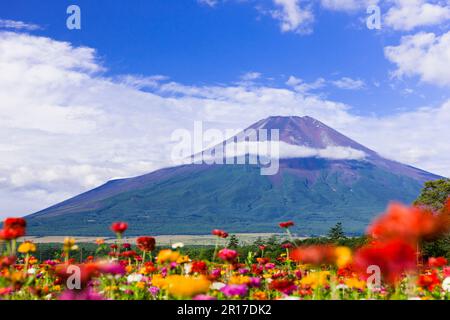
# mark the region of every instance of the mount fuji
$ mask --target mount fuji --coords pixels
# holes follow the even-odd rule
[[[273,232],[278,230],[277,223],[286,220],[294,220],[296,224],[295,232],[304,235],[321,235],[338,222],[342,222],[346,232],[350,234],[361,234],[372,218],[384,210],[387,204],[392,201],[411,202],[417,197],[425,181],[439,179],[437,175],[382,157],[374,151],[362,145],[311,117],[270,117],[257,122],[245,130],[278,129],[281,147],[278,173],[271,175],[260,175],[260,164],[188,164],[162,169],[137,177],[110,181],[99,187],[26,217],[29,224],[29,235],[74,235],[93,236],[109,234],[108,226],[114,221],[127,221],[130,225],[127,235],[155,234],[209,234],[212,228],[222,228],[229,232]]]

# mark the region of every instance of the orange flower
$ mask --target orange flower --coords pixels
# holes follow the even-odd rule
[[[315,245],[313,246],[300,247],[293,250],[290,254],[291,259],[299,263],[308,264],[321,265],[319,264],[333,263],[335,260],[335,247],[330,245]]]
[[[414,243],[423,238],[431,238],[442,234],[449,230],[450,223],[449,215],[443,212],[438,214],[424,208],[416,207],[407,207],[400,204],[393,204],[389,206],[388,211],[374,222],[368,229],[368,234],[372,236],[373,238],[382,240],[385,239],[400,238]]]
[[[290,256],[292,260],[299,263],[308,264],[318,265],[325,264],[335,264],[339,267],[343,267],[347,265],[351,262],[352,258],[352,253],[350,249],[346,247],[337,247],[330,245],[315,245],[313,246],[309,246],[296,248],[290,252]]]

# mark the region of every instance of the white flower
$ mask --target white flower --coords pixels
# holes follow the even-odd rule
[[[298,297],[292,296],[286,296],[280,299],[281,300],[302,300]]]
[[[340,284],[336,286],[336,289],[348,289],[348,286],[344,284]]]
[[[172,244],[172,249],[174,249],[183,248],[184,246],[185,245],[181,242],[177,242],[177,243]]]
[[[192,264],[191,263],[187,263],[185,264],[184,265],[184,270],[185,274],[189,274],[191,272],[192,268]]]
[[[142,280],[143,276],[140,274],[132,273],[134,274],[130,274],[127,278],[127,282],[131,283],[132,282],[138,282]]]
[[[219,290],[227,285],[224,284],[226,283],[218,282],[213,282],[210,287],[213,290]]]
[[[443,280],[442,285],[442,289],[447,292],[450,292],[450,277],[447,277]]]
[[[31,268],[27,270],[27,273],[30,274],[35,274],[36,273],[36,269],[35,268]]]

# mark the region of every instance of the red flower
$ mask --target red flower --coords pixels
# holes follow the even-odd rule
[[[16,239],[25,235],[26,222],[25,219],[21,218],[6,218],[4,221],[3,228],[0,232],[0,239],[3,240],[9,240]]]
[[[137,243],[137,247],[142,251],[146,252],[150,252],[154,250],[155,248],[155,242],[156,244],[155,238],[148,236],[144,236],[137,238],[136,243]]]
[[[368,234],[377,239],[387,239],[400,238],[415,243],[422,238],[430,238],[441,235],[449,230],[450,224],[449,215],[444,212],[437,214],[425,208],[417,207],[407,207],[400,204],[393,204],[389,206],[388,211],[374,222],[368,229]]]
[[[270,261],[270,259],[268,258],[259,257],[257,258],[256,259],[258,263],[259,264],[264,265]]]
[[[117,264],[101,263],[87,263],[83,264],[76,265],[80,271],[80,280],[82,288],[85,288],[90,280],[94,277],[96,277],[103,273],[116,274],[124,274],[125,272],[124,268]],[[57,265],[55,268],[58,277],[57,280],[60,283],[66,283],[67,279],[74,273],[68,269],[74,266],[65,264],[63,265]]]
[[[433,273],[419,275],[418,284],[420,287],[428,289],[429,291],[433,291],[436,286],[440,286],[441,284],[441,282],[439,278],[436,273],[437,272],[431,272]]]
[[[443,257],[439,257],[437,258],[431,257],[430,259],[429,257],[428,263],[430,267],[434,267],[439,268],[447,265],[448,263],[447,259]]]
[[[194,273],[201,273],[201,274],[206,272],[207,270],[207,266],[205,262],[201,261],[193,261],[192,263],[191,272]]]
[[[279,226],[282,228],[288,228],[294,226],[294,222],[292,221],[286,221],[288,222],[283,222],[279,223]]]
[[[128,226],[128,224],[124,222],[114,222],[111,226],[111,230],[116,233],[118,234],[122,234],[123,233],[127,230]]]
[[[378,266],[385,280],[389,283],[393,284],[400,280],[402,276],[405,272],[411,271],[416,269],[416,249],[408,243],[402,240],[397,239],[386,242],[375,243],[364,247],[356,251],[354,259],[354,266],[361,274],[363,276],[368,277],[367,270],[369,266]]]
[[[285,243],[280,246],[284,249],[288,249],[293,248],[293,245],[290,243]]]
[[[291,252],[290,256],[292,260],[300,263],[309,264],[319,265],[328,263],[330,264],[334,263],[336,258],[335,247],[330,245],[316,245],[314,246],[300,247],[295,249]]]
[[[275,279],[277,280],[273,280],[268,287],[272,290],[276,290],[283,293],[287,295],[289,295],[297,289],[293,281],[285,279]]]
[[[137,253],[133,250],[127,250],[129,251],[125,251],[121,253],[122,256],[126,258],[132,258],[137,256]]]
[[[214,229],[212,232],[212,234],[221,238],[227,238],[229,234],[226,232],[222,230],[218,229]]]
[[[226,249],[223,249],[218,252],[218,256],[219,258],[228,262],[232,262],[237,258],[238,254],[235,250],[228,249],[224,248]]]
[[[5,257],[0,257],[0,269],[6,268],[12,265],[16,262],[16,257],[14,256],[3,256]]]

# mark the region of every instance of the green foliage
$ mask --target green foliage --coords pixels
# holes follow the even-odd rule
[[[425,258],[434,257],[445,257],[450,260],[450,235],[447,235],[447,236],[437,239],[433,241],[429,241],[422,244],[422,253]]]
[[[239,247],[239,240],[236,235],[231,235],[229,239],[228,245],[228,249],[229,248],[235,249]]]
[[[416,205],[422,205],[427,206],[435,210],[439,210],[442,209],[445,202],[450,195],[450,179],[446,178],[442,179],[431,181],[426,182],[424,187],[421,192],[421,193],[414,203]]]
[[[338,243],[339,241],[344,239],[346,238],[345,235],[342,224],[343,223],[339,222],[333,227],[329,229],[328,236],[329,240],[334,243]]]

